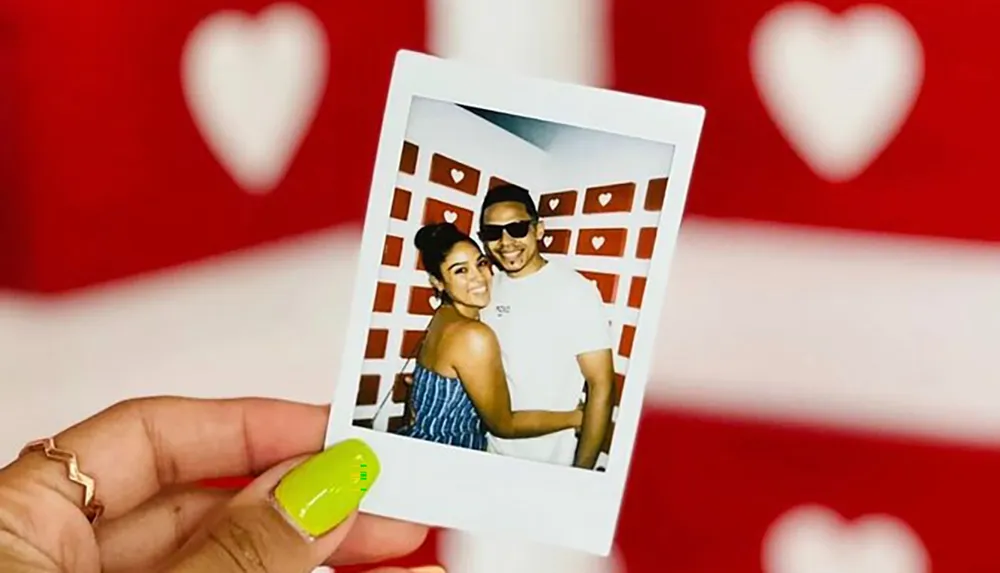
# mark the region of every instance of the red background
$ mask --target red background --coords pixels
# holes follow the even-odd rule
[[[0,6],[2,37],[0,93],[14,105],[5,107],[0,122],[13,153],[4,153],[0,173],[0,229],[0,285],[39,292],[58,292],[158,269],[363,217],[386,92],[395,54],[399,48],[424,49],[424,8],[421,2],[372,1],[349,4],[314,1],[300,2],[321,20],[329,40],[330,81],[317,115],[283,183],[267,196],[244,193],[220,166],[198,132],[185,103],[180,82],[180,56],[189,33],[204,18],[217,10],[235,8],[255,12],[273,3],[261,1],[181,0],[163,3],[103,0],[93,3],[12,2]]]

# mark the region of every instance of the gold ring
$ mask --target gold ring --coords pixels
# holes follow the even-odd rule
[[[104,505],[95,499],[96,484],[94,479],[80,471],[76,454],[71,451],[58,448],[53,438],[47,438],[30,442],[21,450],[19,457],[32,452],[40,452],[48,459],[60,462],[66,467],[68,480],[83,487],[84,493],[82,511],[91,524],[95,524],[104,511]]]

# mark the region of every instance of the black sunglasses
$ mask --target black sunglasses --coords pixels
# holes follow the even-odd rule
[[[490,242],[500,240],[505,231],[511,238],[518,239],[526,237],[530,231],[532,221],[528,220],[522,220],[508,223],[504,225],[482,225],[479,232],[480,239],[486,242]]]

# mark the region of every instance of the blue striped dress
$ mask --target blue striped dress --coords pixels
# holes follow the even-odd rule
[[[397,434],[448,445],[477,450],[486,450],[487,442],[485,425],[459,379],[446,377],[430,370],[417,363],[414,370],[410,396],[410,407],[415,417],[413,423],[397,430]]]

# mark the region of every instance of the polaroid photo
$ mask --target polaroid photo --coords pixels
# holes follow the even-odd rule
[[[361,505],[363,512],[483,535],[545,543],[602,555],[610,553],[671,265],[705,112],[701,107],[544,80],[514,77],[458,62],[403,50],[396,59],[387,101],[360,252],[358,273],[327,436],[328,445],[355,436],[368,442],[382,461],[382,474]]]

